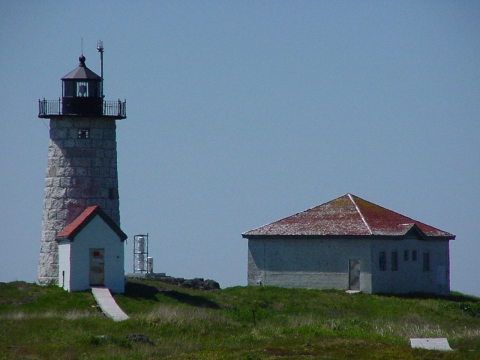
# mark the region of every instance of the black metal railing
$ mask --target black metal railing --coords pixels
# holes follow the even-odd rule
[[[119,101],[103,101],[103,115],[106,116],[116,116],[124,118],[126,118],[126,100],[122,102],[123,101],[117,100]]]
[[[61,99],[60,98],[57,100],[39,100],[39,117],[43,116],[54,115],[62,115]]]
[[[66,107],[62,106],[62,99],[54,100],[44,100],[39,100],[39,112],[38,117],[43,118],[48,118],[54,116],[70,115],[81,116],[86,114],[77,113],[73,113],[65,110]],[[102,116],[113,117],[118,119],[122,119],[126,118],[126,100],[123,101],[120,100],[116,101],[103,101],[102,110]]]

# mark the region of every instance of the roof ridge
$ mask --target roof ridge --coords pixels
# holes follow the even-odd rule
[[[438,238],[452,240],[455,236],[409,217],[361,198],[347,192],[345,195],[281,219],[242,233],[242,237],[246,238],[264,236],[363,236],[374,237],[381,236],[402,238],[410,231],[414,230],[430,239]]]
[[[348,193],[347,195],[354,205],[361,218],[363,222],[367,228],[371,235],[373,235],[373,233],[371,229],[363,215],[360,209],[354,200],[352,196],[352,194]]]
[[[288,216],[285,216],[275,221],[272,221],[263,225],[261,225],[251,230],[246,231],[241,234],[242,236],[248,232],[251,232],[256,230],[273,224],[287,219],[292,217],[297,216],[300,214],[308,212],[314,209],[326,204],[330,202],[331,201],[328,201],[321,204],[313,206],[309,208],[302,211],[300,211]],[[339,198],[343,197],[344,196],[340,196]]]
[[[86,208],[68,225],[61,231],[56,235],[56,239],[66,238],[72,242],[76,236],[94,217],[99,216],[119,237],[123,241],[128,237],[115,222],[102,210],[100,206],[96,205],[93,205]]]

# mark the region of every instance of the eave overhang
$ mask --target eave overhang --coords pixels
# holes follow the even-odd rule
[[[123,243],[128,237],[104,211],[98,206],[92,206],[85,209],[73,222],[68,225],[56,236],[56,241],[68,240],[73,242],[75,237],[98,215],[118,236]]]
[[[402,235],[260,235],[242,234],[242,237],[251,240],[321,240],[369,240],[409,240],[415,238],[422,241],[442,241],[455,240],[455,235],[442,237],[442,236],[419,237],[415,237]]]
[[[455,235],[426,224],[377,205],[351,194],[347,194],[328,202],[243,233],[242,238],[282,238],[343,239],[406,239],[435,240],[455,240]]]

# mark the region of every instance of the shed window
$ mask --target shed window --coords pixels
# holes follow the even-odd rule
[[[391,270],[394,271],[398,271],[398,252],[397,250],[393,250],[391,254]]]
[[[430,257],[428,252],[424,252],[426,253],[423,253],[423,271],[430,271]]]
[[[382,250],[379,253],[379,270],[382,271],[386,271],[386,251]]]
[[[409,250],[404,250],[404,261],[409,261]]]
[[[417,251],[418,250],[412,250],[412,261],[416,261],[418,260]]]

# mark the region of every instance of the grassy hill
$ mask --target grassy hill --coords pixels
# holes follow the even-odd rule
[[[263,359],[480,359],[480,299],[455,293],[445,299],[422,296],[397,297],[358,294],[350,295],[340,291],[325,291],[268,287],[236,287],[210,292],[185,289],[155,281],[129,280],[125,294],[115,296],[117,302],[132,319],[116,323],[103,316],[96,307],[90,292],[68,293],[55,286],[43,287],[23,282],[0,283],[0,359]],[[446,337],[454,351],[447,352],[410,349],[408,340],[413,337]]]

